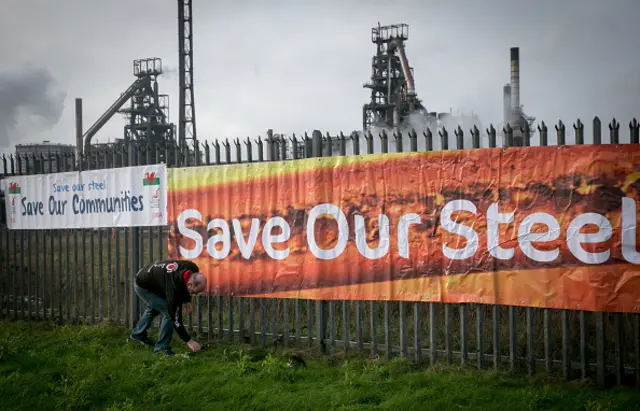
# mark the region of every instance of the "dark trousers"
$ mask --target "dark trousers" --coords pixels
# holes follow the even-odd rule
[[[165,299],[139,286],[134,281],[134,289],[139,298],[146,303],[147,306],[139,321],[132,331],[132,335],[138,337],[147,337],[147,331],[151,325],[155,317],[160,314],[162,317],[160,325],[158,339],[155,345],[154,352],[172,349],[170,344],[173,332],[173,325],[168,310],[168,306]]]

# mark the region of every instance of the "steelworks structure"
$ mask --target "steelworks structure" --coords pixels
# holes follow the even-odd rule
[[[162,61],[158,58],[139,59],[134,61],[134,75],[136,79],[129,87],[98,119],[90,128],[83,132],[82,123],[82,99],[76,99],[76,161],[81,160],[83,152],[88,157],[92,150],[101,147],[92,145],[92,137],[118,112],[126,115],[127,124],[124,128],[124,138],[108,145],[111,146],[123,145],[132,140],[153,147],[159,144],[165,147],[165,152],[176,150],[181,152],[162,161],[179,161],[198,157],[192,155],[198,146],[196,129],[193,78],[193,53],[192,0],[178,0],[179,72],[179,130],[169,120],[169,96],[158,93],[157,77],[162,74]],[[130,108],[123,108],[127,101],[130,101]],[[146,161],[139,157],[136,161]]]
[[[363,106],[363,131],[373,126],[386,127],[399,127],[408,115],[416,111],[426,111],[416,93],[413,70],[409,65],[404,44],[408,39],[408,24],[400,24],[382,26],[378,23],[377,27],[372,28],[371,40],[376,46],[376,53],[372,59],[372,69],[370,81],[362,86],[371,90],[370,102]]]
[[[84,156],[89,159],[92,151],[108,146],[124,146],[129,142],[134,142],[151,147],[158,145],[169,148],[177,147],[175,125],[169,121],[169,95],[159,93],[158,78],[162,73],[162,61],[158,58],[134,59],[133,66],[134,81],[92,125],[82,134],[82,99],[76,99],[76,128],[77,142],[80,153],[81,144],[84,144]],[[95,134],[117,113],[124,114],[127,121],[124,127],[124,139],[118,139],[113,143],[97,145],[91,143]],[[146,158],[138,158],[134,161],[146,162]],[[162,161],[167,161],[172,159],[165,159],[163,154]],[[130,106],[125,106],[128,101]]]

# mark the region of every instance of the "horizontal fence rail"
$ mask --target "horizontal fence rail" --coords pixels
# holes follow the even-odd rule
[[[193,313],[187,318],[189,330],[207,338],[243,342],[265,346],[275,344],[317,347],[327,354],[357,350],[370,352],[372,357],[392,358],[397,356],[431,364],[440,362],[470,365],[478,368],[509,369],[533,374],[537,372],[560,373],[567,379],[595,379],[600,387],[615,384],[640,384],[640,314],[593,312],[476,304],[451,304],[424,302],[364,301],[321,301],[297,299],[243,298],[228,296],[195,297]],[[7,230],[3,198],[2,209],[3,226],[0,232],[0,318],[12,319],[97,323],[107,321],[133,326],[143,308],[132,290],[133,275],[146,263],[167,257],[168,227],[34,230]],[[469,130],[426,129],[422,131],[373,133],[330,136],[318,133],[286,136],[269,133],[266,138],[201,143],[189,149],[174,144],[131,141],[89,152],[77,159],[73,154],[13,155],[2,158],[5,176],[38,174],[164,163],[171,167],[180,167],[292,160],[311,157],[414,151],[426,151],[522,145],[566,145],[569,136],[574,144],[621,144],[620,123],[614,119],[608,124],[609,138],[602,136],[602,124],[597,117],[590,123],[591,137],[587,142],[584,123],[579,120],[569,128],[560,122],[550,129],[543,122],[532,131],[527,127],[514,131],[508,124],[499,132],[492,126],[482,131],[475,127]],[[639,124],[634,118],[628,125],[628,144],[639,144]]]

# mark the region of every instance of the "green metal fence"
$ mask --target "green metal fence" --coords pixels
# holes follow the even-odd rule
[[[281,344],[314,346],[326,353],[357,350],[370,352],[373,357],[404,357],[433,364],[439,362],[468,364],[480,368],[510,369],[523,372],[562,373],[567,379],[594,378],[600,386],[640,383],[640,315],[468,304],[451,304],[420,302],[330,301],[213,296],[196,298],[194,311],[188,318],[188,327],[202,338],[236,340],[260,345]],[[141,309],[132,288],[133,274],[146,262],[167,257],[167,228],[83,229],[51,230],[9,230],[4,226],[0,231],[0,318],[94,323],[112,321],[133,326]],[[5,175],[34,174],[165,162],[170,166],[210,165],[286,160],[312,156],[361,154],[358,134],[331,136],[314,132],[312,136],[286,138],[269,134],[265,140],[227,141],[202,144],[190,150],[178,150],[176,146],[134,142],[93,151],[77,162],[73,155],[3,157]],[[459,128],[451,133],[444,129],[392,134],[364,135],[365,153],[387,152],[391,141],[397,151],[434,150],[434,140],[441,150],[465,148],[496,147],[500,138],[506,147],[514,144],[513,131],[508,125],[499,136],[493,125],[483,133],[475,127],[467,135]],[[579,120],[573,125],[575,144],[587,144],[583,124]],[[609,125],[609,143],[620,144],[620,124],[614,120]],[[603,144],[600,119],[592,122],[592,144]],[[565,125],[561,122],[554,126],[557,144],[564,145],[567,139]],[[635,118],[629,125],[629,144],[638,144],[639,125]],[[539,145],[548,145],[548,128],[542,123],[535,132]],[[531,130],[523,129],[520,144],[532,144]],[[471,147],[464,147],[466,137],[470,137]]]

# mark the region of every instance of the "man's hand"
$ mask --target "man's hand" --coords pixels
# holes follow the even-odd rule
[[[183,307],[183,312],[184,310],[185,315],[189,315],[192,311],[192,308],[191,303],[185,303]]]
[[[188,347],[195,353],[195,352],[199,352],[201,349],[201,347],[199,343],[194,340],[191,340],[187,342]]]

